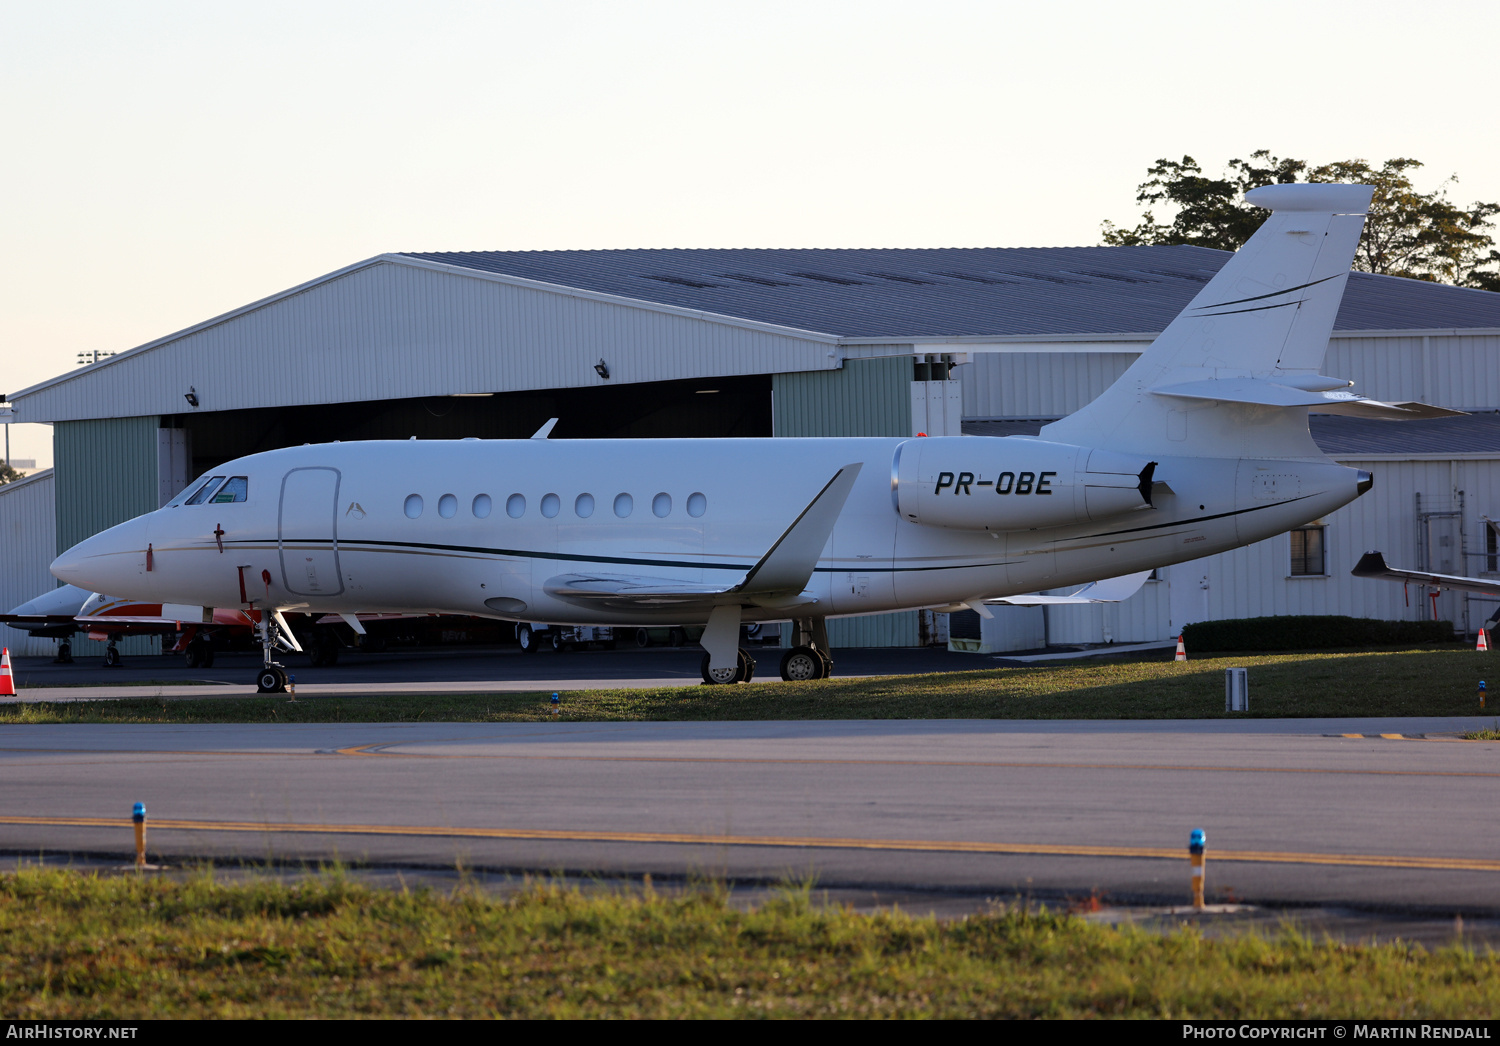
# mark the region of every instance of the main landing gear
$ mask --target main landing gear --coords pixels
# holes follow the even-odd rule
[[[747,652],[737,646],[741,607],[715,607],[704,632],[701,643],[706,651],[701,668],[703,680],[708,684],[725,684],[752,681],[756,663]],[[793,619],[795,645],[782,656],[779,673],[784,681],[802,681],[826,678],[832,675],[833,666],[824,617]]]
[[[706,684],[723,684],[749,682],[753,679],[756,663],[743,648],[737,649],[735,662],[732,668],[724,667],[717,669],[711,668],[711,654],[704,653],[701,665],[702,677]]]
[[[117,639],[110,639],[105,653],[103,662],[105,667],[119,667],[121,664],[121,655],[117,647]]]
[[[833,663],[829,650],[825,619],[819,618],[799,618],[793,620],[795,645],[783,655],[780,666],[781,677],[787,681],[802,681],[826,678],[832,675]]]

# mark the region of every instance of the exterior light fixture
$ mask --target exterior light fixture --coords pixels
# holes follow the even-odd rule
[[[594,369],[601,379],[609,380],[610,375],[609,370],[605,360],[602,358],[594,365]]]
[[[199,406],[199,400],[197,396],[195,387],[190,386],[190,391],[183,396],[190,406],[195,408]]]

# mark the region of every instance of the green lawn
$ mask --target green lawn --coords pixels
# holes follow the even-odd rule
[[[8,1019],[275,1017],[1139,1017],[1156,1018],[1359,1017],[1490,1017],[1500,1001],[1500,958],[1455,947],[1432,953],[1411,945],[1363,946],[1314,942],[1293,933],[1209,940],[1189,930],[1165,936],[1095,926],[1071,917],[1003,909],[947,924],[894,912],[869,915],[811,904],[807,891],[792,890],[751,912],[738,911],[711,887],[682,894],[579,892],[542,884],[502,900],[466,887],[449,894],[378,890],[333,874],[289,886],[267,881],[225,886],[204,875],[182,883],[132,875],[109,878],[59,871],[26,871],[0,877],[0,1012]]]
[[[1204,656],[1182,663],[1159,659],[1101,659],[953,673],[787,683],[778,680],[733,686],[573,691],[562,694],[562,718],[573,721],[749,720],[924,718],[1222,718],[1224,668],[1249,667],[1251,717],[1480,715],[1476,690],[1480,679],[1500,680],[1500,661],[1466,648],[1446,646],[1405,650]],[[74,703],[32,703],[0,706],[0,723],[118,722],[143,723],[464,721],[469,722],[539,721],[551,718],[550,692],[346,698],[274,697],[176,699],[169,696]]]

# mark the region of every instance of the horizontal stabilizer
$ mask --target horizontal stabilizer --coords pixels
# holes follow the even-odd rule
[[[1271,378],[1237,377],[1209,379],[1157,387],[1151,390],[1155,395],[1193,400],[1284,407],[1307,407],[1316,413],[1345,415],[1386,420],[1414,420],[1456,416],[1462,416],[1464,412],[1413,402],[1389,403],[1367,398],[1348,391],[1346,387],[1324,388],[1306,388],[1310,384],[1348,384],[1334,378],[1312,383],[1298,376],[1291,379],[1295,384]]]
[[[1398,569],[1387,566],[1382,552],[1372,551],[1364,554],[1350,573],[1355,577],[1375,578],[1419,584],[1437,588],[1471,591],[1500,596],[1500,581]]]
[[[992,605],[1039,606],[1117,602],[1127,599],[1139,591],[1152,572],[1149,570],[1132,574],[1088,583],[1070,595],[1052,596],[1037,594],[1026,594],[988,599],[983,602]]]

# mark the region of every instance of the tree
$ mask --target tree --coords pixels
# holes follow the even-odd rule
[[[22,474],[10,466],[7,460],[0,459],[0,485],[2,485],[23,478]]]
[[[1307,161],[1274,157],[1268,150],[1258,150],[1247,160],[1231,159],[1222,178],[1208,178],[1191,155],[1179,161],[1161,159],[1148,169],[1148,180],[1138,186],[1137,202],[1149,206],[1136,228],[1125,229],[1103,222],[1103,242],[1115,246],[1187,244],[1231,251],[1240,247],[1263,221],[1267,212],[1242,202],[1243,193],[1260,185],[1300,181],[1357,183],[1374,185],[1374,196],[1354,265],[1357,270],[1500,291],[1500,253],[1491,234],[1500,204],[1479,202],[1466,209],[1449,202],[1446,191],[1458,180],[1452,176],[1430,193],[1418,193],[1408,173],[1424,165],[1410,158],[1389,159],[1378,168],[1358,159],[1311,166]],[[1176,209],[1169,225],[1155,219],[1155,208],[1162,206]]]

